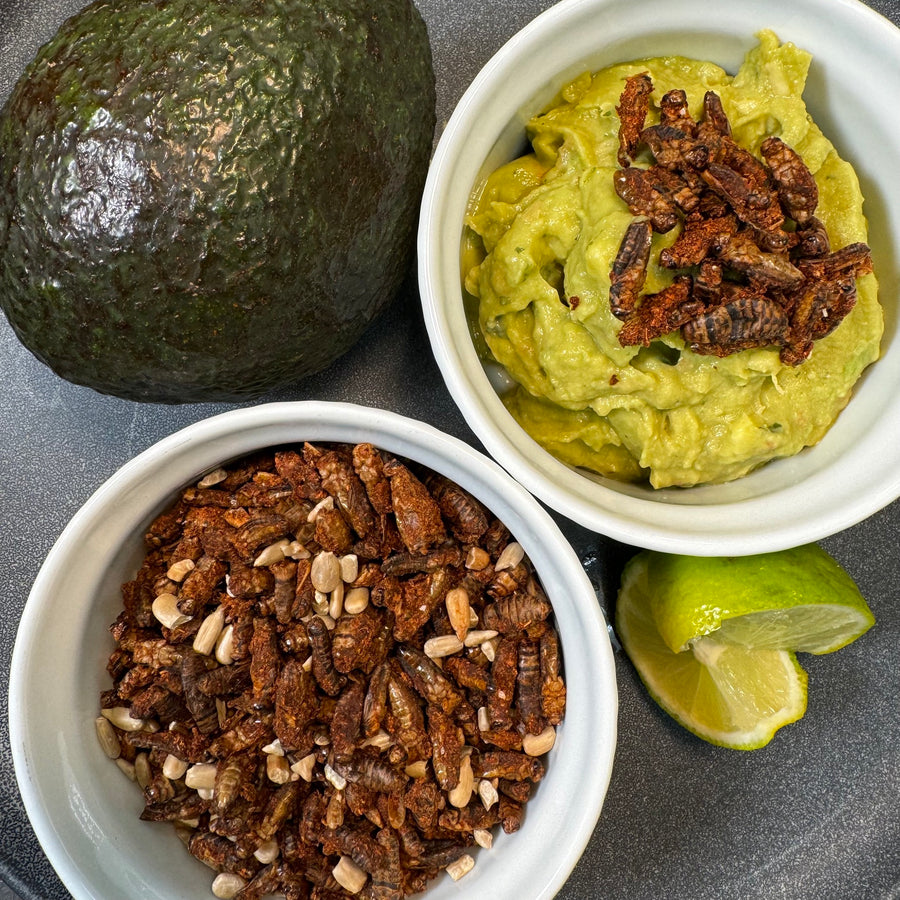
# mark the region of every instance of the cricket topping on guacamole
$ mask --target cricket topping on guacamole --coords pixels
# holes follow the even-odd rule
[[[853,386],[878,353],[883,326],[875,277],[870,270],[862,193],[855,173],[812,120],[801,97],[811,56],[766,31],[733,77],[713,63],[677,57],[636,60],[577,77],[527,128],[532,151],[495,171],[472,199],[463,251],[465,282],[482,352],[502,365],[517,385],[503,400],[519,424],[549,452],[570,464],[623,480],[648,480],[655,488],[732,481],[775,457],[789,456],[819,441],[849,400]]]
[[[624,166],[614,174],[615,191],[639,219],[629,224],[610,272],[610,311],[625,322],[617,335],[621,345],[650,345],[652,341],[678,328],[691,351],[723,357],[750,348],[778,345],[782,364],[797,365],[808,359],[815,341],[831,333],[856,304],[856,278],[872,271],[869,247],[859,241],[831,253],[827,230],[815,214],[819,189],[803,159],[777,136],[768,136],[759,146],[764,163],[735,141],[719,95],[709,90],[703,98],[704,117],[699,123],[692,118],[684,90],[671,88],[659,101],[660,123],[644,128],[653,86],[646,72],[628,77],[617,110],[620,120],[618,161]],[[659,264],[673,270],[692,269],[655,294],[640,296],[650,256],[652,231],[667,233],[679,222],[683,214],[682,230],[673,244],[659,252]],[[648,148],[654,162],[646,168],[630,165],[643,145]]]

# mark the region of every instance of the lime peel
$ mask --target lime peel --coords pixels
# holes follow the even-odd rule
[[[663,640],[674,651],[683,651],[698,637],[720,631],[720,638],[752,648],[780,649],[818,654],[832,652],[855,640],[875,623],[873,615],[852,578],[828,553],[814,543],[796,548],[746,557],[700,557],[655,553],[647,553],[654,614]]]

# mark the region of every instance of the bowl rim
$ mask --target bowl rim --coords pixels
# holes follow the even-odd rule
[[[85,861],[78,859],[76,836],[64,829],[77,824],[70,809],[53,809],[43,790],[50,775],[41,761],[49,726],[33,724],[43,636],[48,616],[61,601],[48,594],[67,565],[83,550],[85,536],[98,528],[116,499],[132,491],[145,489],[147,509],[132,519],[146,521],[172,501],[174,490],[146,490],[147,478],[168,467],[184,469],[190,459],[191,475],[177,479],[179,487],[219,464],[259,449],[303,440],[370,441],[382,449],[420,462],[457,479],[474,494],[488,497],[491,510],[506,522],[514,515],[517,527],[511,529],[548,580],[564,653],[570,645],[577,670],[590,669],[595,677],[570,684],[569,692],[581,714],[559,726],[558,756],[547,769],[561,777],[565,766],[581,769],[569,800],[579,797],[579,809],[565,810],[548,794],[548,815],[558,829],[565,818],[571,827],[571,840],[553,843],[555,857],[534,895],[549,900],[561,887],[582,854],[595,828],[609,786],[616,743],[618,700],[615,666],[607,624],[593,588],[574,550],[545,509],[493,461],[468,444],[425,423],[395,413],[354,404],[328,401],[285,401],[228,411],[190,424],[139,453],[101,484],[70,520],[51,549],[34,582],[17,629],[10,672],[8,717],[14,769],[27,815],[50,862],[76,900],[109,896],[96,893]],[[118,546],[135,539],[133,530],[116,542]],[[589,754],[593,764],[575,766]]]
[[[423,195],[418,234],[418,280],[427,332],[444,381],[466,420],[493,458],[542,501],[580,525],[632,545],[669,552],[699,555],[743,555],[778,550],[821,539],[857,523],[900,497],[900,465],[875,471],[867,461],[884,447],[900,447],[900,416],[874,415],[863,421],[852,403],[839,415],[844,431],[832,428],[819,443],[792,457],[776,460],[745,477],[728,484],[641,491],[583,474],[554,458],[527,435],[505,409],[478,360],[470,339],[464,341],[456,308],[462,306],[459,271],[454,292],[451,267],[459,263],[450,248],[449,228],[458,228],[457,249],[465,210],[457,195],[461,184],[474,188],[473,171],[517,116],[524,123],[523,106],[498,124],[492,121],[492,89],[501,84],[527,82],[533,92],[528,102],[525,87],[511,89],[526,108],[535,109],[534,74],[523,75],[522,59],[533,60],[531,71],[548,69],[539,52],[548,32],[553,36],[584,23],[587,14],[599,17],[624,0],[562,0],[539,15],[508,40],[482,68],[459,100],[436,146]],[[869,53],[894,50],[882,59],[900,59],[900,30],[891,21],[858,0],[830,2],[828,27],[836,34],[847,27],[862,30],[872,42]],[[882,386],[885,399],[900,378],[900,343],[893,334],[891,359],[886,355],[886,330],[880,359],[868,369],[854,389],[854,399],[868,381]],[[750,19],[757,8],[781,9],[801,22],[822,9],[819,0],[799,0],[787,5],[773,1],[746,3],[740,13]],[[685,27],[694,27],[700,14],[690,0],[654,0],[655,11],[666,5],[673,20],[679,11],[694,6],[694,18]],[[839,451],[837,436],[860,424],[858,443]],[[826,508],[814,501],[822,494],[835,498]],[[554,76],[574,68],[556,62]],[[777,515],[776,506],[792,511],[788,518]],[[724,25],[721,34],[735,38],[730,25]],[[807,471],[811,455],[819,468]],[[778,504],[772,501],[776,480],[777,473]],[[835,471],[836,458],[841,457],[842,472]],[[654,11],[642,8],[641,16],[651,17]],[[884,412],[888,399],[881,400],[879,410]]]

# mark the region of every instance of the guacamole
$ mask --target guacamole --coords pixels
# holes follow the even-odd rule
[[[559,459],[615,479],[650,482],[654,487],[685,486],[734,480],[773,458],[789,456],[820,440],[848,401],[861,372],[877,358],[883,326],[874,274],[858,278],[856,306],[832,333],[817,342],[808,360],[793,367],[780,362],[778,348],[748,349],[723,358],[691,352],[677,330],[642,346],[622,346],[616,337],[622,324],[610,311],[610,269],[632,214],[614,190],[620,127],[616,109],[626,78],[641,72],[650,74],[654,87],[647,124],[659,120],[658,99],[670,89],[686,90],[690,112],[699,119],[706,91],[719,94],[736,142],[758,156],[761,141],[773,134],[798,152],[815,179],[819,194],[816,216],[825,224],[832,249],[867,239],[867,226],[857,177],[808,115],[802,96],[811,56],[764,31],[734,77],[710,62],[673,57],[638,60],[580,76],[565,86],[553,104],[527,124],[532,151],[495,171],[472,199],[463,250],[466,289],[477,314],[478,341],[516,383],[503,400],[512,415],[531,436]],[[654,233],[644,291],[655,292],[670,284],[675,273],[658,265],[659,251],[675,242],[681,226],[665,234]]]

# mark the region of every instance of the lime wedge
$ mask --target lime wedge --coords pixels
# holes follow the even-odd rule
[[[642,555],[652,590],[653,615],[664,643],[675,652],[687,649],[699,637],[715,633],[717,640],[756,649],[787,650],[820,654],[835,651],[859,637],[875,623],[873,615],[852,578],[828,553],[813,543],[793,549],[746,557],[695,557],[646,552]]]
[[[740,645],[722,642],[715,637],[699,637],[684,652],[674,652],[663,639],[656,624],[648,576],[648,553],[641,553],[626,566],[617,603],[615,621],[618,637],[649,693],[662,708],[685,728],[708,742],[733,749],[756,749],[767,744],[779,728],[802,717],[806,709],[807,676],[791,651],[776,649],[752,650]]]

